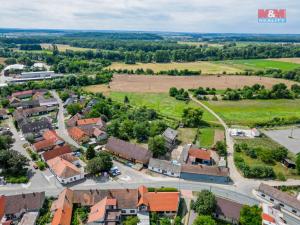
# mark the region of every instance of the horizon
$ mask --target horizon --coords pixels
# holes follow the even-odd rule
[[[300,9],[300,2],[295,0],[278,0],[275,2],[270,2],[266,0],[244,0],[243,2],[236,0],[224,0],[221,2],[212,2],[208,0],[188,0],[184,2],[177,0],[155,0],[151,1],[147,0],[120,0],[117,4],[109,0],[74,0],[71,5],[69,0],[54,0],[50,2],[45,0],[31,0],[25,4],[20,0],[12,0],[10,1],[5,1],[0,9],[0,27],[7,29],[13,27],[21,29],[45,29],[58,30],[119,31],[163,32],[186,33],[227,33],[250,34],[299,34],[300,30],[299,26],[300,20],[297,9]],[[287,23],[259,23],[257,16],[258,9],[286,9],[287,13]]]

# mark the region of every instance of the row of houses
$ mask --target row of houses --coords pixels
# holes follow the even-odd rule
[[[45,192],[34,192],[32,193],[21,194],[11,195],[0,195],[0,224],[5,225],[17,224],[20,225],[35,225],[38,217],[39,216],[39,212],[43,205],[45,198]]]
[[[40,154],[43,161],[45,161],[49,168],[49,169],[60,183],[65,184],[71,183],[80,180],[84,178],[84,171],[80,168],[81,164],[78,157],[74,156],[73,151],[69,145],[65,143],[63,139],[58,136],[55,130],[46,130],[43,134],[43,139],[33,144],[33,150]]]
[[[183,179],[199,181],[204,181],[222,183],[228,183],[230,180],[229,173],[229,169],[225,167],[212,166],[206,165],[195,165],[191,164],[174,162],[165,160],[156,159],[152,158],[152,152],[145,148],[139,145],[130,143],[113,137],[110,137],[104,149],[109,152],[118,157],[125,159],[134,163],[139,163],[147,166],[149,170],[166,175],[174,177],[179,177]],[[192,149],[192,158],[194,155],[194,149]]]
[[[74,204],[90,207],[90,210],[86,224],[90,225],[99,224],[111,224],[109,225],[120,224],[124,216],[129,216],[138,215],[142,213],[156,212],[160,215],[169,216],[173,216],[177,213],[180,200],[180,192],[149,192],[145,186],[141,186],[137,189],[122,189],[100,190],[74,190],[66,189],[61,192],[57,200],[53,202],[51,209],[53,216],[51,224],[54,225],[70,225],[72,216],[72,212]],[[148,224],[149,222],[149,215],[148,217]]]

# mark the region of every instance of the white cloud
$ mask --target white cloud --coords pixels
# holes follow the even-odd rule
[[[300,11],[300,0],[187,0],[25,0],[0,0],[0,27],[41,28],[87,29],[130,30],[169,31],[204,32],[237,32],[260,33],[300,33],[299,19]],[[288,22],[285,24],[257,24],[257,8],[287,8]]]

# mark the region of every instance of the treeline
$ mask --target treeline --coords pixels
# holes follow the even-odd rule
[[[288,87],[285,84],[281,83],[273,85],[273,86],[270,90],[266,89],[263,85],[257,84],[254,85],[250,87],[249,86],[245,86],[241,89],[237,89],[235,90],[230,88],[226,89],[226,90],[222,96],[223,101],[224,100],[232,100],[253,99],[291,99],[298,98],[300,93],[300,87],[298,84],[294,84],[289,91]]]
[[[171,87],[169,90],[169,94],[172,98],[173,97],[178,100],[183,101],[188,101],[190,100],[188,92],[183,89],[184,88],[178,89],[175,87]]]
[[[28,51],[33,50],[42,50],[42,49],[41,45],[37,44],[21,44],[19,48],[20,50],[24,50]]]
[[[125,69],[121,69],[115,70],[117,69],[110,70],[108,70],[113,72],[114,73],[124,74],[128,74],[147,75],[154,75],[154,74],[158,75],[162,75],[179,76],[188,76],[201,75],[201,70],[196,71],[188,70],[189,69],[179,70],[175,69],[171,70],[160,71],[155,73],[152,69],[147,69],[139,68],[135,70]]]
[[[61,89],[73,87],[79,87],[98,84],[108,83],[111,81],[112,75],[111,73],[100,73],[94,76],[80,75],[74,76],[72,75],[61,78],[53,79],[54,80],[35,81],[18,84],[9,85],[0,89],[0,96],[4,98],[11,95],[14,92],[35,89]]]

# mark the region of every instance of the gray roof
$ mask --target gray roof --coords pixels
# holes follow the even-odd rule
[[[216,166],[211,166],[197,165],[193,165],[185,164],[187,165],[182,165],[182,169],[181,172],[184,173],[200,174],[207,175],[224,177],[228,177],[229,175],[229,169],[227,168],[220,168]]]
[[[159,169],[165,170],[169,172],[178,173],[180,173],[181,169],[181,166],[177,164],[173,164],[172,162],[164,160],[162,160],[151,158],[149,162],[149,166],[156,168],[161,168]]]
[[[240,212],[243,206],[243,205],[233,201],[226,199],[218,197],[216,198],[217,202],[216,213],[219,215],[225,216],[226,218],[230,218],[235,220],[238,221],[240,217]]]
[[[177,131],[170,128],[168,128],[164,131],[163,135],[164,137],[169,139],[171,140],[175,140],[178,134],[178,133]]]
[[[41,120],[31,122],[29,121],[21,126],[21,131],[22,129],[23,134],[32,133],[36,133],[41,131],[42,130],[49,129],[53,129],[51,124],[48,119],[44,118],[40,119]]]
[[[266,184],[262,183],[261,183],[258,189],[258,191],[259,191],[281,202],[285,204],[290,206],[295,209],[300,210],[300,202],[297,198],[290,195],[275,188]]]
[[[148,164],[149,161],[152,156],[152,153],[148,150],[136,144],[134,144],[112,137],[110,137],[106,145],[106,149],[111,152],[129,160],[135,159],[136,160],[143,163],[144,164]]]
[[[180,155],[179,160],[180,163],[184,163],[186,162],[188,158],[188,154],[189,150],[190,149],[192,145],[190,144],[186,144],[185,146],[184,144],[182,151]]]

